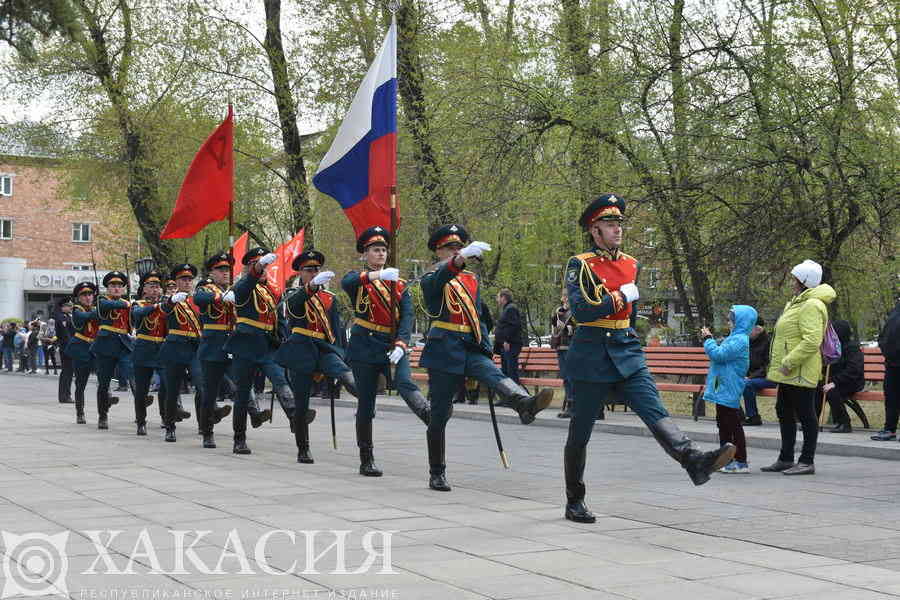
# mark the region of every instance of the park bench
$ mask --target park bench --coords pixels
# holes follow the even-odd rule
[[[644,348],[648,366],[659,390],[664,391],[690,393],[693,399],[692,416],[696,419],[705,414],[705,404],[702,399],[705,377],[709,369],[709,361],[703,349],[699,347],[649,346]],[[519,360],[520,382],[527,387],[541,388],[545,387],[562,388],[563,382],[559,375],[556,351],[545,347],[529,347],[522,349]],[[885,372],[883,357],[877,348],[863,348],[866,388],[848,399],[848,405],[860,419],[864,427],[869,428],[868,420],[860,402],[865,401],[884,402],[883,391],[869,389],[874,385],[883,384]],[[412,350],[411,367],[418,370],[422,347],[417,347]],[[777,393],[774,388],[759,391],[758,396],[774,397]],[[427,381],[427,373],[414,371],[413,378],[420,381]],[[615,407],[615,399],[610,399],[609,406]],[[499,365],[499,358],[495,357],[494,362]]]

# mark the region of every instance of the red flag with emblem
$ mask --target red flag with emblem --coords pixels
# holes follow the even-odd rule
[[[161,239],[192,237],[209,223],[227,218],[233,199],[233,181],[234,167],[233,144],[233,112],[230,104],[227,117],[207,139],[193,159],[184,179],[171,216],[160,236]]]
[[[291,266],[292,261],[298,254],[302,252],[304,245],[305,229],[301,229],[291,240],[280,245],[275,251],[277,257],[276,261],[268,266],[266,270],[266,278],[269,283],[270,288],[272,288],[279,294],[283,293],[285,286],[287,280],[296,273]]]
[[[232,278],[235,282],[239,278],[243,265],[241,261],[246,252],[249,238],[249,232],[244,232],[233,245],[231,250],[234,260],[234,264],[232,267]]]

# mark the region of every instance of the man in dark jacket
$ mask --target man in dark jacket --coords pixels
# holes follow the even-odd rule
[[[53,316],[56,326],[57,344],[61,351],[60,355],[62,364],[58,386],[58,403],[73,403],[71,392],[71,386],[74,372],[72,358],[63,351],[75,333],[72,317],[72,301],[66,297],[58,306]]]
[[[501,355],[501,369],[503,373],[517,383],[519,382],[518,367],[519,355],[523,346],[521,314],[513,302],[513,298],[511,290],[504,288],[496,295],[500,311],[495,331],[494,352]]]
[[[13,368],[13,360],[15,352],[15,339],[17,331],[16,328],[15,323],[7,323],[4,327],[2,334],[2,345],[0,345],[0,352],[2,352],[3,366],[8,372],[12,372]]]
[[[758,411],[756,396],[760,389],[773,388],[777,385],[766,379],[766,373],[769,361],[770,339],[766,330],[764,319],[760,316],[750,334],[750,363],[743,393],[746,418],[744,424],[746,426],[758,426],[763,424]]]
[[[870,438],[877,441],[887,441],[896,439],[896,430],[900,413],[900,298],[888,317],[879,335],[878,343],[885,360],[885,376],[884,385],[885,407],[885,424],[883,430]]]
[[[830,366],[829,379],[825,384],[822,389],[830,406],[835,427],[831,429],[831,433],[851,433],[852,429],[849,416],[845,407],[847,400],[855,393],[863,389],[865,384],[864,369],[864,359],[859,342],[853,334],[850,323],[844,320],[833,320],[832,325],[841,342],[841,358]]]

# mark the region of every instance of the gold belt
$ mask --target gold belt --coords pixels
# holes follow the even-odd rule
[[[237,317],[237,323],[244,323],[263,330],[270,331],[274,329],[274,325],[251,319],[244,317]]]
[[[292,333],[300,334],[319,339],[325,339],[325,333],[316,331],[300,327],[293,327],[291,330]]]
[[[94,340],[94,338],[90,337],[87,336],[80,333],[75,333],[75,337],[91,344]]]
[[[224,324],[203,324],[203,330],[216,330],[227,331],[229,328],[229,326]]]
[[[433,321],[432,326],[449,330],[464,333],[470,333],[472,330],[471,326],[467,325],[451,323],[442,321]]]
[[[612,329],[626,329],[630,327],[630,319],[599,319],[588,322],[581,322],[577,324],[580,326],[585,326]]]
[[[393,330],[389,327],[377,324],[358,317],[353,320],[354,323],[371,330],[378,332],[390,334]]]
[[[110,325],[101,325],[98,329],[110,331],[117,333],[128,335],[129,331],[124,329],[114,327]]]
[[[195,338],[197,337],[197,333],[191,331],[187,331],[175,329],[171,329],[167,332],[170,334],[178,335]]]
[[[162,337],[153,336],[145,334],[137,334],[135,338],[140,339],[159,343],[164,341],[164,338]]]

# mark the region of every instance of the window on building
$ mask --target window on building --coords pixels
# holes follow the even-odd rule
[[[72,270],[81,271],[86,271],[91,269],[91,265],[87,264],[74,264],[76,265],[71,265],[72,269]]]
[[[4,240],[8,240],[12,239],[12,220],[8,219],[0,219],[0,239]]]
[[[13,182],[12,183],[13,176],[8,174],[0,174],[0,196],[12,196]]]
[[[91,242],[91,223],[73,223],[72,242]]]

